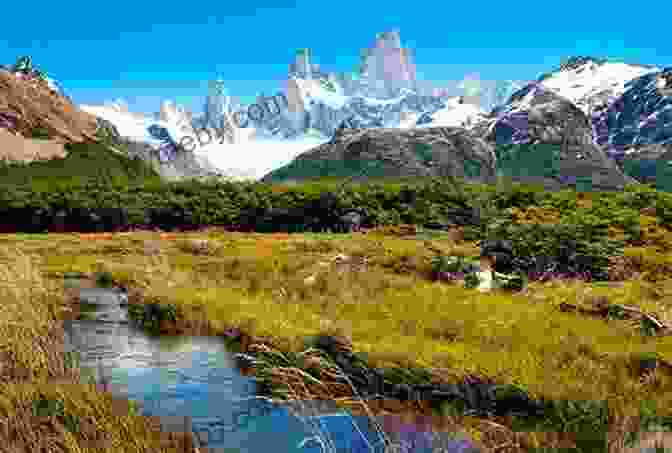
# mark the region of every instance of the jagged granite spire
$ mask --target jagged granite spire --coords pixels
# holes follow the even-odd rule
[[[209,83],[208,93],[204,108],[204,120],[205,126],[210,127],[217,128],[221,127],[221,123],[223,118],[224,112],[228,112],[230,107],[230,99],[226,92],[224,81],[220,75],[217,79]]]

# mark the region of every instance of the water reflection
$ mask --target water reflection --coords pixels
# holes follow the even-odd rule
[[[202,336],[150,336],[128,321],[124,294],[114,290],[83,291],[82,318],[65,322],[66,350],[79,352],[81,372],[108,382],[107,390],[116,395],[129,398],[139,403],[141,414],[160,416],[165,429],[184,429],[184,416],[191,416],[192,429],[214,451],[276,452],[304,452],[317,453],[322,451],[319,443],[305,440],[317,434],[315,429],[328,433],[336,452],[384,452],[375,429],[365,417],[355,417],[356,427],[345,411],[337,409],[334,403],[307,404],[313,408],[303,413],[304,421],[290,414],[286,409],[257,396],[254,378],[241,375],[237,370],[231,353],[227,351],[221,338]]]
[[[300,420],[293,417],[284,409],[256,396],[256,386],[253,378],[242,376],[236,369],[231,353],[227,351],[221,338],[202,336],[150,336],[128,321],[123,293],[113,290],[81,290],[81,318],[65,322],[66,350],[79,352],[80,363],[83,373],[108,382],[108,390],[116,395],[138,401],[142,415],[158,415],[170,425],[170,419],[191,415],[193,429],[213,448],[234,448],[249,452],[274,450],[279,452],[320,451],[311,447],[300,449],[297,445],[310,433]]]

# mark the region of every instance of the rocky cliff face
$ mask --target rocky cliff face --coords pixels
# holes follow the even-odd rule
[[[116,145],[117,150],[125,150],[131,158],[138,158],[148,162],[161,177],[170,180],[174,180],[193,177],[206,177],[218,175],[218,169],[203,156],[188,150],[179,151],[175,145],[183,135],[193,135],[194,129],[190,113],[183,108],[171,102],[164,102],[155,119],[132,113],[118,106],[111,105],[101,106],[81,106],[94,114],[101,130],[106,136],[110,137],[112,145]]]
[[[280,103],[280,111],[273,115],[266,115],[259,121],[254,121],[254,126],[261,130],[279,130],[278,136],[291,137],[296,136],[308,130],[315,130],[327,137],[332,136],[337,128],[345,121],[353,128],[401,128],[416,127],[416,122],[409,122],[409,117],[417,118],[424,113],[431,114],[446,107],[445,100],[437,96],[422,96],[410,90],[404,91],[397,97],[385,99],[377,99],[359,95],[347,96],[340,93],[337,86],[331,89],[314,80],[291,79],[287,83],[286,104]]]
[[[518,143],[544,143],[557,144],[562,137],[566,137],[564,149],[571,150],[569,157],[576,151],[582,162],[576,165],[567,159],[567,165],[578,170],[567,169],[563,172],[572,179],[580,172],[587,173],[592,160],[599,169],[603,179],[615,182],[622,177],[616,175],[619,171],[631,174],[641,182],[654,183],[650,176],[641,180],[640,175],[650,174],[655,167],[659,176],[668,163],[665,149],[659,146],[672,143],[672,82],[672,69],[660,69],[652,66],[632,65],[588,58],[576,58],[556,72],[544,76],[539,82],[530,84],[512,95],[508,102],[478,124],[473,130],[495,145]],[[636,180],[625,175],[626,184]],[[618,171],[614,169],[613,162],[618,166]]]
[[[545,144],[555,146],[557,153],[557,174],[549,180],[545,178],[540,181],[546,184],[554,185],[554,181],[564,184],[574,184],[579,180],[589,180],[595,190],[618,190],[628,183],[634,183],[635,180],[625,175],[615,161],[607,155],[606,151],[595,143],[591,122],[587,115],[573,103],[538,83],[531,83],[513,95],[505,107],[497,113],[495,117],[487,119],[478,131],[484,134],[487,141],[497,147],[514,144],[525,145],[534,145]],[[530,147],[519,147],[514,153]],[[539,174],[530,174],[530,181]]]
[[[0,72],[0,160],[28,163],[35,160],[48,160],[67,157],[68,153],[64,146],[67,143],[77,143],[97,139],[96,134],[100,126],[97,118],[77,108],[63,93],[52,79],[43,79],[19,72],[14,72],[3,68]]]
[[[368,50],[361,69],[361,76],[376,83],[367,84],[363,94],[374,97],[385,98],[397,96],[401,89],[415,89],[416,70],[412,50],[401,47],[401,40],[398,30],[379,34],[373,47]]]
[[[34,130],[40,128],[53,140],[61,143],[72,142],[79,142],[95,139],[97,125],[95,116],[89,114],[79,109],[66,98],[51,87],[48,82],[37,78],[18,77],[10,71],[0,70],[0,117],[2,117],[3,128],[16,135],[28,138],[32,137]]]
[[[109,150],[146,161],[165,179],[177,179],[188,177],[210,176],[216,174],[217,168],[192,153],[181,153],[169,162],[161,159],[161,145],[148,143],[122,135],[116,123],[104,117],[107,115],[98,116],[74,105],[61,93],[45,80],[17,75],[7,70],[0,70],[0,159],[25,162],[41,159],[63,158],[68,156],[63,144],[89,141],[96,142],[105,141]],[[113,103],[93,111],[108,112],[111,118],[125,124],[144,122],[145,118],[132,114],[122,103]],[[183,127],[190,127],[191,119],[187,112],[169,103],[164,103],[160,114],[165,120]],[[41,138],[34,138],[38,130]]]
[[[655,144],[672,143],[672,90],[667,89],[667,80],[672,78],[672,67],[659,72],[648,73],[629,82],[626,91],[605,108],[594,113],[592,119],[595,137],[598,144],[608,149],[615,158],[620,159],[624,157],[626,149]]]
[[[257,135],[281,139],[297,137],[311,130],[329,138],[343,121],[349,121],[352,127],[364,128],[395,127],[415,127],[417,118],[424,113],[430,114],[445,107],[444,103],[449,97],[445,89],[425,90],[417,85],[412,51],[401,47],[399,32],[380,33],[374,44],[363,52],[361,64],[356,75],[323,72],[312,60],[308,49],[304,49],[297,54],[294,62],[290,64],[287,80],[282,95],[258,98],[254,105],[243,107],[237,106],[229,109],[243,112],[250,127],[257,129]],[[223,84],[222,80],[214,82],[206,104],[206,112],[199,124],[219,125],[222,121],[230,123],[225,117],[228,101],[227,97],[218,92]],[[250,114],[248,109],[255,110],[254,115]],[[433,126],[444,126],[438,122]]]
[[[99,118],[98,121],[100,129],[109,138],[113,148],[125,154],[131,158],[137,158],[146,162],[163,178],[167,180],[179,180],[185,178],[219,176],[220,172],[207,159],[203,159],[192,152],[185,152],[177,153],[170,159],[163,158],[161,147],[148,143],[123,137],[114,124],[109,121]]]
[[[647,174],[654,163],[657,169],[668,154],[660,148],[642,148],[671,142],[672,70],[607,61],[588,57],[572,58],[550,73],[514,92],[505,103],[488,114],[463,98],[423,95],[411,85],[394,88],[385,84],[385,94],[367,92],[367,84],[390,73],[385,67],[394,67],[397,81],[412,82],[412,59],[405,60],[399,51],[391,57],[383,50],[400,49],[398,35],[381,36],[378,43],[363,59],[362,80],[349,84],[331,74],[324,74],[311,62],[308,54],[301,54],[293,66],[285,96],[259,97],[255,108],[258,119],[248,117],[250,129],[240,129],[232,119],[234,113],[227,96],[209,95],[207,114],[200,125],[228,123],[231,138],[245,130],[255,130],[255,137],[282,139],[296,137],[311,131],[325,137],[332,137],[331,141],[301,155],[290,165],[271,173],[270,180],[284,175],[291,179],[299,179],[309,173],[329,175],[333,169],[339,175],[365,174],[419,176],[452,173],[472,178],[468,151],[492,158],[476,160],[492,176],[492,159],[499,174],[507,163],[515,162],[517,169],[508,175],[516,181],[540,183],[550,190],[586,182],[593,190],[619,190],[636,180],[624,173],[625,161],[643,166],[637,174]],[[172,122],[180,113],[165,108],[164,119]],[[365,161],[376,167],[363,171],[360,164]]]
[[[672,143],[672,68],[662,69],[652,66],[613,63],[589,57],[574,57],[556,71],[545,75],[535,84],[531,84],[513,95],[505,105],[494,111],[490,118],[481,123],[474,129],[485,136],[496,130],[498,134],[488,136],[493,144],[529,143],[539,139],[539,133],[546,134],[541,140],[554,143],[560,130],[549,127],[539,129],[539,124],[529,118],[528,111],[534,116],[534,109],[524,102],[540,103],[532,99],[548,97],[549,90],[582,111],[588,119],[591,130],[588,135],[583,118],[578,133],[604,151],[605,155],[616,162],[618,167],[637,176],[651,173],[654,168],[665,169],[668,162],[660,145]],[[649,182],[654,182],[649,178],[644,178]]]
[[[650,181],[651,167],[658,176],[662,165],[669,163],[668,146],[672,141],[672,70],[608,62],[590,58],[576,58],[513,93],[506,102],[488,114],[462,97],[447,98],[446,93],[425,97],[415,88],[412,57],[401,52],[397,33],[382,36],[363,60],[362,80],[349,84],[332,74],[323,74],[305,55],[300,57],[288,82],[285,96],[257,99],[257,120],[247,108],[247,129],[234,122],[236,109],[229,97],[214,91],[209,95],[205,117],[194,118],[178,106],[165,102],[154,119],[132,114],[118,105],[77,108],[47,81],[0,70],[0,127],[21,140],[29,140],[39,128],[57,143],[96,140],[101,131],[118,147],[130,147],[130,154],[152,162],[164,177],[208,176],[218,171],[203,154],[173,152],[181,137],[211,126],[226,129],[222,135],[228,143],[238,143],[244,137],[283,139],[301,137],[309,131],[332,140],[298,157],[293,164],[272,173],[300,180],[307,167],[296,167],[312,161],[312,173],[326,161],[330,168],[342,167],[339,172],[373,174],[357,166],[364,162],[377,166],[378,175],[427,176],[449,174],[471,178],[491,178],[507,162],[517,162],[518,170],[511,178],[525,182],[540,182],[552,190],[588,180],[594,190],[618,190],[635,180],[623,173],[627,163],[640,166],[637,174]],[[390,82],[404,82],[398,88],[386,85],[383,97],[367,96],[366,84],[391,75]],[[548,153],[551,169],[535,168],[525,159]],[[166,141],[147,131],[163,129]],[[55,148],[41,155],[60,155]],[[167,149],[171,159],[161,157]],[[41,154],[30,150],[25,156]],[[32,147],[27,141],[21,149]]]

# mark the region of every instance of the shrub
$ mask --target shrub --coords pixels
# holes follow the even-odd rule
[[[175,321],[183,316],[181,310],[173,304],[160,304],[152,302],[141,305],[133,304],[129,306],[128,312],[129,318],[136,324],[145,328],[152,333],[158,333],[161,321],[167,320],[170,321]]]
[[[514,225],[510,220],[500,219],[500,221],[489,226],[487,239],[507,239],[512,242],[514,258],[512,265],[512,272],[522,272],[528,275],[532,272],[549,271],[564,273],[587,272],[595,279],[606,279],[608,266],[610,257],[622,253],[622,243],[605,237],[597,235],[580,225],[555,224],[551,225]]]
[[[583,453],[606,451],[606,446],[609,416],[607,401],[579,401],[559,400],[546,402],[543,417],[533,418],[514,417],[513,422],[515,430],[536,431],[552,431],[560,433],[571,433],[577,448],[575,451]]]

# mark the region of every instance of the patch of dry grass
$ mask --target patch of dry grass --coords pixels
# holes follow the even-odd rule
[[[522,294],[481,293],[460,287],[427,281],[426,274],[434,249],[453,255],[472,256],[479,253],[475,243],[457,243],[450,238],[427,241],[371,235],[271,235],[213,232],[162,237],[157,233],[145,232],[131,235],[119,235],[83,242],[73,235],[52,235],[49,240],[13,241],[6,235],[2,242],[13,251],[2,256],[3,267],[17,269],[13,256],[30,256],[36,260],[31,275],[56,275],[68,271],[110,271],[116,281],[141,292],[140,300],[155,300],[180,306],[187,317],[180,322],[191,326],[205,321],[210,332],[221,335],[227,327],[247,325],[250,334],[274,338],[298,349],[299,339],[322,332],[326,325],[337,325],[352,338],[355,350],[368,353],[373,366],[401,362],[434,369],[448,368],[456,376],[470,374],[485,375],[523,387],[534,397],[581,400],[607,400],[616,413],[632,413],[642,399],[656,399],[665,412],[672,408],[672,377],[667,370],[659,370],[654,378],[644,382],[630,372],[631,356],[655,349],[663,359],[672,360],[672,340],[668,337],[645,338],[625,323],[591,318],[557,310],[562,302],[579,303],[600,294],[613,301],[668,315],[670,307],[659,284],[654,289],[643,280],[628,282],[621,287],[598,287],[581,282],[532,283]],[[59,302],[47,302],[59,289],[45,290],[42,298],[24,293],[35,285],[25,280],[13,284],[16,274],[2,284],[13,300],[42,300],[28,316],[26,307],[15,302],[2,324],[12,340],[5,345],[11,350],[21,343],[32,353],[51,318],[57,319]],[[15,352],[17,363],[43,369],[48,359],[28,360],[28,352]],[[336,254],[367,259],[365,267],[333,262]],[[11,324],[20,320],[33,326],[33,330],[12,330]],[[314,274],[314,284],[306,285],[305,278]]]
[[[118,452],[191,452],[191,440],[177,434],[161,432],[155,420],[130,414],[127,401],[113,399],[110,394],[98,392],[93,384],[84,382],[78,369],[67,367],[63,346],[62,319],[67,316],[68,307],[65,302],[63,285],[44,277],[40,264],[43,258],[33,253],[26,253],[21,244],[9,245],[5,243],[0,248],[0,428],[2,441],[1,451],[22,452],[46,451],[57,452],[113,451]],[[62,412],[42,415],[35,412],[36,403],[42,399],[63,404]]]

